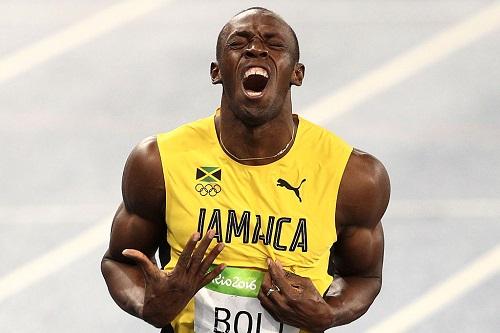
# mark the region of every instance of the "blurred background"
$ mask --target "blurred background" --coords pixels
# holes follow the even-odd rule
[[[133,146],[143,138],[211,114],[218,105],[222,87],[209,84],[209,65],[214,59],[217,34],[226,21],[238,11],[258,4],[281,14],[297,32],[301,48],[301,61],[307,66],[303,87],[293,89],[294,111],[330,129],[355,146],[378,157],[386,165],[392,180],[392,200],[383,221],[386,243],[383,290],[367,314],[355,322],[330,332],[498,332],[500,328],[500,220],[500,1],[381,1],[163,1],[1,0],[0,9],[0,332],[154,332],[158,330],[123,312],[112,302],[100,273],[100,260],[107,246],[112,214],[121,200],[120,183],[124,163]]]

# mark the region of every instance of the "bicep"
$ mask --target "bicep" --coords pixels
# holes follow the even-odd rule
[[[107,255],[113,259],[124,262],[129,262],[121,253],[126,248],[139,250],[152,259],[160,243],[165,236],[166,228],[164,213],[165,201],[165,191],[162,167],[155,137],[151,137],[144,140],[135,147],[127,160],[123,174],[122,185],[123,202],[119,207],[114,217],[109,248]]]
[[[349,160],[341,182],[337,204],[336,218],[337,234],[337,242],[332,248],[333,269],[336,274],[347,276],[357,275],[362,276],[381,276],[384,244],[383,230],[381,222],[389,201],[390,193],[390,184],[388,174],[382,163],[372,156],[354,149]]]

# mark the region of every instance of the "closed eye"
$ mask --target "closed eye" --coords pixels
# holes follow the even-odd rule
[[[229,40],[226,45],[230,48],[233,49],[239,49],[244,47],[248,42],[249,41],[245,38],[241,37],[236,37],[236,38]]]
[[[271,40],[267,41],[267,43],[271,48],[276,49],[284,49],[286,48],[285,44],[281,41],[277,40]]]
[[[239,42],[234,42],[232,43],[228,43],[227,46],[232,49],[240,49],[242,48],[247,44]]]

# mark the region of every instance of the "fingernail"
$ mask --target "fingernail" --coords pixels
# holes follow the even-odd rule
[[[128,249],[124,249],[122,252],[123,255],[126,255],[128,251]]]
[[[197,232],[193,235],[193,241],[198,241],[200,238],[200,234],[201,233]]]
[[[207,232],[208,238],[212,239],[215,235],[215,230],[211,229]]]
[[[225,245],[224,243],[219,243],[217,246],[219,251],[222,251],[224,249]]]
[[[267,260],[267,265],[270,266],[272,262],[273,261],[269,258],[267,258],[266,262]]]

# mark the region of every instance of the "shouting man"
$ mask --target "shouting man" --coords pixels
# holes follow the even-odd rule
[[[382,281],[383,235],[381,220],[389,201],[390,186],[385,167],[373,156],[355,149],[330,132],[292,113],[291,86],[301,86],[306,68],[299,61],[299,45],[294,31],[280,16],[264,8],[254,7],[237,14],[222,29],[217,40],[216,61],[211,64],[210,73],[213,84],[221,84],[223,89],[220,107],[212,116],[180,127],[170,132],[146,139],[133,150],[127,161],[123,176],[123,201],[114,217],[109,248],[102,261],[102,271],[112,297],[122,309],[167,332],[318,332],[353,321],[366,312],[380,290]],[[163,270],[157,267],[154,256],[159,248]]]

